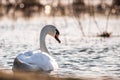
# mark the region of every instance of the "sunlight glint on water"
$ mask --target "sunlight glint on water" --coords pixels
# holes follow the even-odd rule
[[[13,61],[16,56],[20,53],[25,51],[38,49],[39,47],[39,36],[41,28],[47,23],[56,25],[62,35],[60,37],[62,42],[63,43],[59,44],[54,39],[49,36],[47,36],[47,40],[46,40],[48,48],[51,53],[51,55],[55,58],[58,63],[60,67],[59,71],[56,73],[63,75],[77,75],[75,76],[84,75],[101,75],[106,76],[104,75],[113,76],[120,76],[120,38],[118,37],[114,37],[103,39],[104,38],[90,37],[82,37],[81,31],[76,21],[71,18],[66,17],[67,23],[65,23],[63,18],[58,17],[53,19],[52,18],[48,18],[52,20],[45,22],[47,19],[43,18],[42,20],[38,19],[34,19],[26,21],[24,20],[20,20],[20,19],[14,22],[15,21],[7,20],[2,20],[0,23],[0,32],[1,30],[0,37],[0,65],[1,69],[5,68],[6,69],[11,69],[12,67]],[[82,19],[82,26],[83,24],[85,34],[91,36],[95,36],[95,35],[100,33],[96,27],[96,26],[92,20],[89,22],[88,18],[87,20]],[[120,21],[116,19],[114,19],[109,21],[109,26],[108,31],[112,32],[113,35],[119,35],[120,26]],[[100,29],[103,30],[105,29],[106,19],[102,18],[101,19],[97,19]],[[67,24],[68,26],[65,25]]]

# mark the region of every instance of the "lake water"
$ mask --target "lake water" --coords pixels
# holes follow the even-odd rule
[[[115,76],[120,77],[120,37],[115,37],[116,35],[119,36],[120,34],[120,19],[118,18],[113,18],[109,19],[108,32],[112,32],[113,37],[107,38],[103,38],[95,37],[96,35],[105,30],[106,23],[106,19],[105,18],[101,18],[97,19],[97,23],[98,23],[100,29],[98,30],[94,21],[92,18],[88,19],[81,19],[82,26],[84,31],[87,36],[83,37],[81,32],[80,27],[77,23],[76,19],[67,17],[63,18],[59,17],[53,18],[47,18],[41,17],[38,19],[39,18],[34,18],[30,20],[20,19],[16,20],[2,19],[0,22],[0,68],[3,69],[11,69],[13,64],[13,61],[16,56],[22,52],[28,51],[31,50],[35,50],[39,48],[39,37],[40,31],[43,26],[47,24],[52,24],[56,26],[60,32],[61,33],[60,38],[62,43],[60,44],[52,38],[49,36],[47,36],[46,41],[48,49],[50,52],[52,57],[54,57],[58,63],[60,68],[59,69],[56,73],[62,75],[83,76]]]

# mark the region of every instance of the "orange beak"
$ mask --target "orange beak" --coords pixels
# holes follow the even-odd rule
[[[59,35],[57,34],[56,33],[55,38],[58,42],[58,43],[62,43],[61,42],[59,39]]]

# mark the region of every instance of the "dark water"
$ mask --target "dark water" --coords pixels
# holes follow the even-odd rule
[[[0,23],[0,68],[3,69],[11,69],[13,64],[13,61],[16,56],[22,52],[24,52],[30,50],[34,50],[39,48],[39,34],[42,27],[46,24],[53,24],[57,26],[61,33],[60,37],[62,42],[61,44],[58,44],[54,39],[49,36],[48,35],[46,41],[48,49],[51,53],[51,56],[55,58],[59,65],[59,70],[55,73],[63,75],[70,75],[79,76],[83,75],[94,76],[115,76],[120,77],[120,37],[103,38],[93,37],[82,37],[81,31],[80,30],[78,25],[77,27],[76,21],[73,20],[75,19],[67,18],[66,17],[67,20],[68,21],[65,23],[63,18],[57,18],[48,20],[44,18],[45,19],[39,20],[35,19],[26,21],[21,19],[15,21],[3,19]],[[119,27],[120,23],[119,19],[114,19],[109,22],[110,26],[108,29],[108,31],[112,32],[113,35],[119,35],[120,25]],[[89,28],[89,23],[87,20],[82,22],[85,27],[84,31],[89,35],[92,35],[99,32],[93,23],[90,24],[92,27]],[[104,26],[105,21],[101,20],[98,24]],[[100,26],[101,30],[105,28]],[[67,23],[67,27],[66,24]]]

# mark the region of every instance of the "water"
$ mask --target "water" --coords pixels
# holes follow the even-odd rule
[[[30,50],[34,50],[39,48],[39,36],[41,28],[46,24],[52,24],[56,25],[60,32],[61,33],[60,38],[62,43],[60,44],[48,35],[46,41],[48,49],[50,52],[52,57],[54,57],[58,63],[60,68],[59,69],[56,73],[62,75],[82,76],[115,76],[120,77],[120,37],[103,38],[93,37],[82,37],[82,35],[78,25],[77,25],[75,20],[71,18],[66,17],[67,22],[64,22],[65,19],[61,18],[57,17],[59,18],[50,18],[50,20],[45,19],[47,18],[39,19],[34,18],[36,19],[29,20],[19,19],[15,21],[4,19],[0,22],[0,68],[3,69],[11,69],[13,64],[14,58],[19,54],[26,51]],[[84,27],[85,34],[90,35],[96,35],[96,33],[100,33],[99,32],[95,26],[93,21],[91,21],[91,25],[88,20],[85,20],[81,22]],[[114,35],[119,35],[120,26],[119,28],[120,23],[119,19],[112,19],[111,21],[110,19],[108,31],[110,32]],[[105,19],[101,20],[99,20],[99,25],[102,31],[105,27]],[[67,26],[66,27],[66,23],[67,23]],[[90,28],[88,27],[91,26]]]

